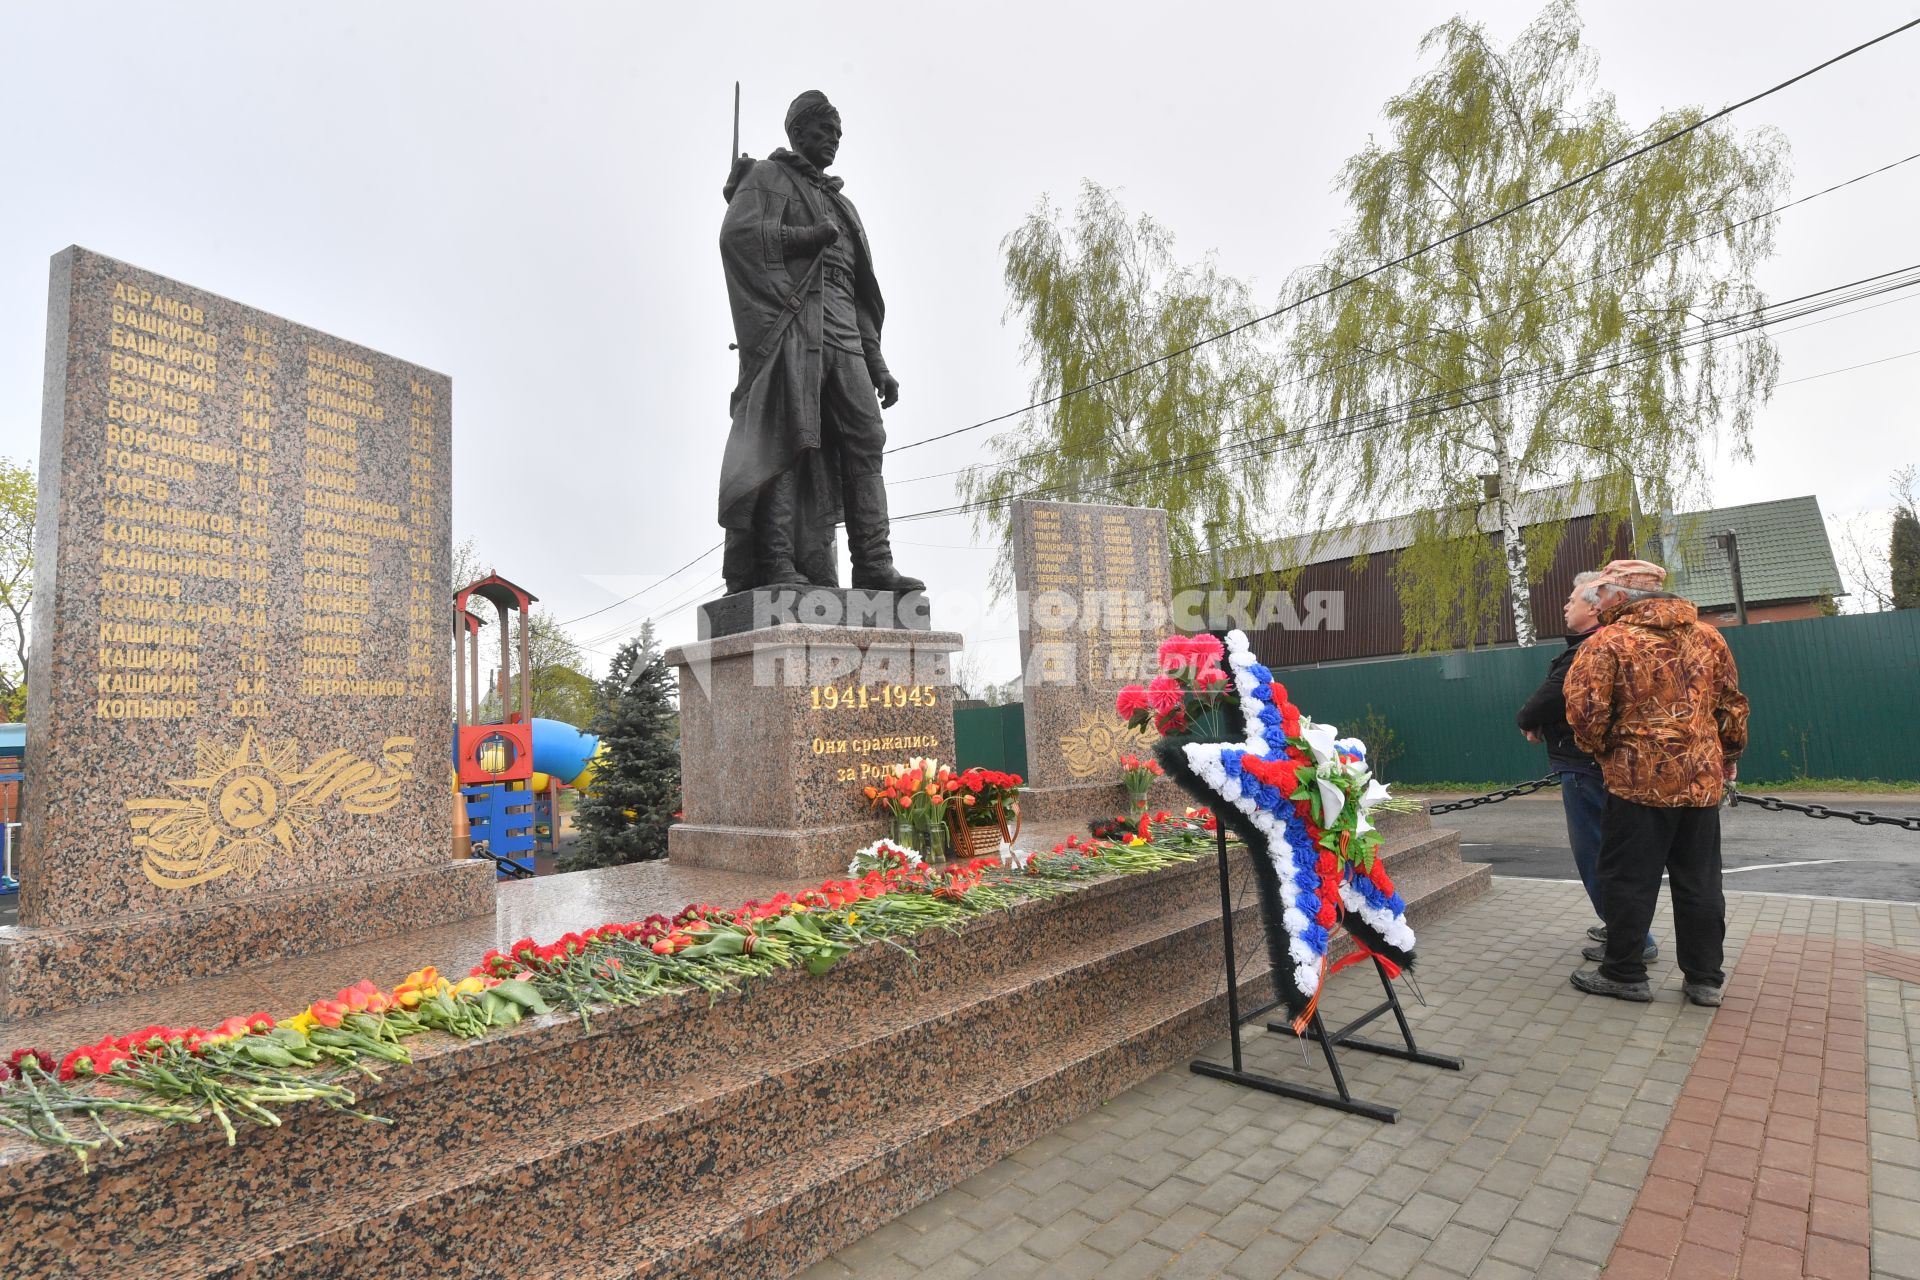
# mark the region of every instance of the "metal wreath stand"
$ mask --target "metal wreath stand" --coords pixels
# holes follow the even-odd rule
[[[1194,1073],[1388,1123],[1396,1122],[1397,1109],[1353,1097],[1334,1050],[1343,1046],[1383,1056],[1456,1071],[1464,1069],[1464,1059],[1422,1051],[1417,1044],[1389,976],[1378,956],[1370,957],[1387,997],[1382,1003],[1329,1035],[1316,1005],[1305,1038],[1319,1043],[1337,1091],[1332,1093],[1245,1069],[1241,1025],[1279,1006],[1279,998],[1242,1015],[1239,1006],[1232,895],[1230,887],[1226,823],[1216,821],[1216,848],[1221,900],[1224,961],[1231,1050],[1231,1066],[1196,1059],[1189,1064]],[[1387,1012],[1392,1012],[1405,1046],[1357,1038],[1357,1033]],[[1293,1032],[1290,1023],[1269,1021],[1267,1030]]]

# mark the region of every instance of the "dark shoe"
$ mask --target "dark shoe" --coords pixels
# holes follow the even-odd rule
[[[1683,983],[1683,994],[1687,1000],[1696,1005],[1707,1007],[1719,1007],[1722,1003],[1723,987],[1688,981]]]
[[[902,594],[925,591],[925,583],[918,579],[902,574],[889,562],[881,565],[866,568],[856,567],[852,575],[852,585],[855,589]]]
[[[1606,926],[1602,924],[1597,924],[1586,929],[1586,935],[1590,940],[1604,944],[1607,936]]]
[[[1602,963],[1605,958],[1605,950],[1604,945],[1596,945],[1583,948],[1582,955],[1586,960],[1596,963]],[[1642,955],[1643,962],[1651,963],[1658,958],[1658,950],[1657,945],[1649,941],[1644,947]]]
[[[1586,993],[1611,997],[1632,1002],[1645,1003],[1651,1002],[1653,997],[1648,983],[1644,981],[1633,983],[1620,982],[1606,977],[1596,971],[1579,970],[1570,975],[1570,984]]]

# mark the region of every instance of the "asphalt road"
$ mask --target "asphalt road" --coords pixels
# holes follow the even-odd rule
[[[1885,825],[1863,826],[1839,818],[1820,820],[1793,813],[1772,813],[1747,804],[1722,810],[1722,848],[1726,890],[1920,902],[1920,833]],[[1438,817],[1435,824],[1461,831],[1464,860],[1491,863],[1497,875],[1576,880],[1557,791],[1548,791]],[[1796,793],[1784,798],[1803,804],[1815,799],[1834,808],[1861,809],[1893,816],[1920,816],[1920,798],[1861,795],[1808,796]]]

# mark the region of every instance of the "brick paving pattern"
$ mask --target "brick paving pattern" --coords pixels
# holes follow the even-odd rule
[[[806,1277],[1240,1277],[1592,1277],[1682,1259],[1751,1256],[1752,1269],[1785,1260],[1757,1244],[1801,1250],[1810,1266],[1857,1267],[1832,1274],[1863,1275],[1870,1243],[1875,1274],[1920,1279],[1920,1141],[1914,1127],[1913,1062],[1920,1049],[1920,988],[1882,978],[1920,953],[1920,906],[1729,894],[1730,998],[1718,1015],[1683,1003],[1668,951],[1652,970],[1657,1002],[1638,1006],[1579,994],[1566,984],[1591,916],[1578,885],[1500,879],[1491,893],[1423,932],[1420,981],[1432,1005],[1408,1009],[1422,1046],[1468,1059],[1458,1074],[1352,1052],[1341,1059],[1357,1095],[1401,1108],[1399,1123],[1386,1126],[1171,1069],[988,1168],[810,1269]],[[1248,1030],[1250,1067],[1324,1087],[1324,1067],[1306,1062],[1292,1037]],[[1369,986],[1358,969],[1338,979],[1323,1002],[1331,1025],[1369,1008]],[[1667,1176],[1673,1159],[1700,1160],[1699,1184]],[[1773,1051],[1763,1082],[1731,1069]],[[1667,1235],[1655,1238],[1622,1235],[1630,1219]],[[1785,1017],[1775,1009],[1782,991],[1794,998]],[[1207,1055],[1224,1060],[1224,1038]]]
[[[1889,976],[1869,975],[1867,983],[1867,1089],[1872,1275],[1900,1280],[1920,1280],[1920,1100],[1920,963],[1900,963],[1870,947],[1874,970]]]

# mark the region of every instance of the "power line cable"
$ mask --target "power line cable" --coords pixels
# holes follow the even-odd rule
[[[1439,327],[1431,331],[1432,336],[1464,333],[1558,293],[1568,292],[1586,284],[1651,263],[1667,253],[1715,238],[1860,183],[1919,159],[1919,151],[1784,203],[1723,228],[1717,228],[1690,238],[1673,241],[1642,257],[1551,289],[1491,312],[1466,325]],[[1242,395],[1223,400],[1217,408],[1224,408],[1304,381],[1306,374],[1268,384]],[[1386,351],[1365,355],[1320,373],[1337,372],[1373,360],[1389,357],[1415,344],[1411,338]],[[888,482],[889,487],[960,475],[986,464],[975,463],[965,467]],[[999,465],[1005,467],[1053,454],[1055,449],[1040,449],[1008,459]],[[1172,414],[1171,421],[1181,421],[1198,415],[1206,410],[1187,410]],[[1142,422],[1142,430],[1171,420],[1164,416]],[[1108,430],[1101,438],[1117,444],[1116,433]]]
[[[981,422],[888,449],[887,453],[901,452],[988,426],[1059,402],[1213,344],[1406,263],[1453,242],[1680,139],[1920,24],[1918,17],[1855,46],[1789,78],[1616,157],[1607,162],[1388,261],[1319,289],[1279,308],[1152,359]]]
[[[1537,369],[1446,389],[1406,401],[1310,425],[1294,435],[1282,432],[1162,461],[1105,479],[1109,485],[1133,475],[1182,475],[1195,467],[1177,465],[1258,456],[1378,429],[1415,417],[1414,410],[1433,405],[1424,416],[1433,416],[1538,385],[1554,385],[1697,346],[1702,342],[1752,331],[1920,283],[1920,263],[1702,323],[1681,336],[1605,365],[1592,364],[1606,352],[1594,353],[1586,366],[1563,372]],[[1014,500],[1083,487],[1079,485],[1042,486],[1008,498],[981,500],[894,517],[895,524],[1001,507]],[[1304,432],[1342,426],[1350,429],[1310,438]],[[1476,400],[1455,398],[1491,387],[1492,394]],[[1281,440],[1274,449],[1251,451],[1254,445]]]
[[[724,540],[713,545],[679,568],[621,599],[600,608],[561,622],[556,625],[568,626],[611,610],[627,603],[671,580],[722,548]]]
[[[1874,366],[1919,355],[1920,348],[1878,359],[1789,380],[1776,385],[1788,386]]]

